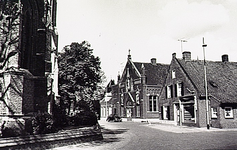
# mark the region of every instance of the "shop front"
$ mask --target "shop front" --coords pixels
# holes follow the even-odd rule
[[[196,97],[191,95],[192,96],[188,95],[189,96],[185,96],[179,97],[179,100],[173,103],[174,105],[174,120],[177,124],[178,125],[182,126],[183,124],[188,125],[195,125],[196,123],[196,104]]]

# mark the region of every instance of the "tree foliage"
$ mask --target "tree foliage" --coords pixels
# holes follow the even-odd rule
[[[99,85],[102,81],[103,72],[101,70],[99,57],[95,57],[93,54],[93,49],[90,48],[90,44],[87,42],[83,41],[82,43],[71,43],[71,45],[65,46],[63,50],[60,54],[58,59],[59,65],[59,91],[63,101],[67,108],[70,109],[71,103],[72,101],[75,105],[77,101],[83,100],[89,102],[94,99],[95,91],[97,91]]]
[[[8,63],[11,61],[10,58],[16,55],[19,51],[19,29],[20,23],[21,7],[20,3],[17,2],[19,1],[13,0],[11,1],[0,1],[0,69],[4,69],[5,70],[9,68]]]

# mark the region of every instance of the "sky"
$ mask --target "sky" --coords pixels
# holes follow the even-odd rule
[[[100,57],[102,70],[104,71],[108,82],[112,79],[117,79],[117,75],[122,73],[127,61],[127,56],[130,48],[131,54],[133,62],[150,62],[150,58],[156,58],[158,63],[170,64],[174,52],[178,58],[182,58],[182,51],[190,51],[193,59],[203,60],[203,47],[202,49],[203,39],[206,45],[205,54],[207,60],[220,61],[223,54],[229,54],[229,61],[237,61],[237,0],[69,0],[57,0],[58,4],[57,11],[57,28],[59,36],[59,42],[58,47],[60,52],[64,46],[69,45],[73,42],[77,42],[88,41],[91,45],[94,55]],[[186,40],[187,42],[180,42],[180,40]]]

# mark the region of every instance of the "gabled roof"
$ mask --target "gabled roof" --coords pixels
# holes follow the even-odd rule
[[[237,62],[230,62],[210,61],[206,61],[207,71],[207,72],[208,94],[215,98],[223,103],[237,103]],[[194,60],[186,61],[182,59],[179,59],[175,58],[180,65],[186,73],[187,75],[192,81],[194,85],[201,94],[205,95],[204,73],[204,62],[200,60]]]
[[[168,70],[169,66],[170,65],[157,63],[154,65],[150,63],[133,62],[137,69],[140,73],[141,74],[143,74],[142,68],[146,69],[145,70],[146,82],[147,85],[152,85],[163,84],[168,73]]]

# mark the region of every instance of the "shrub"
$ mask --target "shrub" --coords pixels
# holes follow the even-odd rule
[[[81,111],[81,112],[76,114],[76,115],[71,117],[70,120],[71,120],[71,124],[77,126],[92,126],[97,124],[97,117],[94,112],[88,111]]]
[[[69,118],[66,114],[65,110],[60,107],[61,106],[55,105],[54,106],[53,118],[55,127],[60,129],[61,128],[68,126],[69,121],[68,117]]]
[[[51,115],[47,113],[39,113],[35,116],[34,116],[32,120],[33,134],[43,134],[56,132],[56,128],[54,127],[54,123]]]

